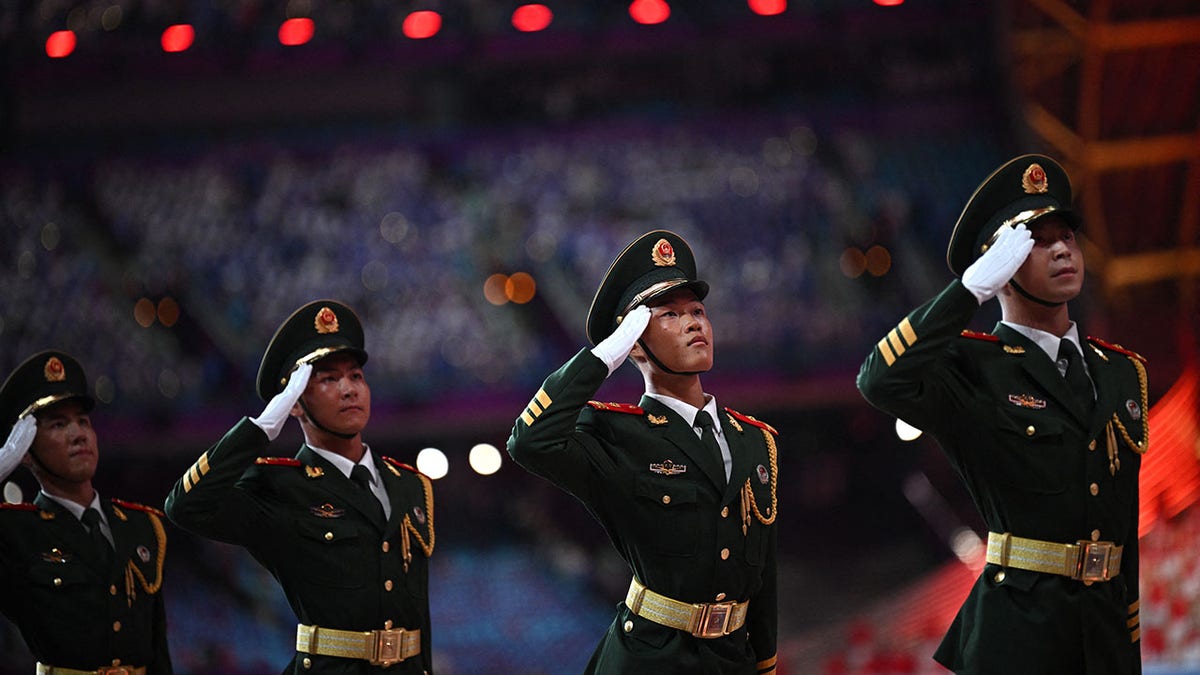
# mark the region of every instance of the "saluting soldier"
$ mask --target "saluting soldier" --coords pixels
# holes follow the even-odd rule
[[[874,405],[932,434],[965,484],[989,530],[985,567],[933,658],[958,674],[1139,674],[1138,472],[1148,441],[1146,372],[1140,355],[1095,338],[1086,338],[1069,316],[1068,302],[1079,295],[1084,279],[1084,260],[1076,235],[1081,219],[1071,208],[1071,187],[1064,169],[1050,157],[1025,154],[1003,165],[981,184],[966,205],[949,239],[948,264],[956,278],[937,296],[908,315],[869,353],[857,380],[862,394]],[[980,305],[998,296],[1003,319],[989,335],[964,331]]]
[[[598,520],[634,574],[626,597],[587,666],[587,673],[771,674],[775,673],[777,620],[776,581],[777,454],[774,428],[719,404],[701,386],[700,375],[713,367],[714,333],[703,303],[709,285],[697,278],[694,254],[680,235],[654,230],[636,239],[615,259],[595,295],[587,320],[587,337],[596,347],[584,349],[548,377],[516,422],[506,447],[517,463],[577,497]],[[588,400],[628,356],[642,373],[646,392],[638,405],[603,403]]]
[[[371,411],[371,393],[362,368],[367,360],[361,323],[349,306],[330,300],[319,300],[302,306],[281,325],[265,351],[257,378],[257,392],[267,405],[257,418],[244,418],[194,463],[173,488],[166,501],[166,513],[177,524],[205,537],[243,546],[278,580],[297,618],[296,653],[284,672],[353,674],[385,672],[397,675],[431,673],[428,559],[434,548],[433,498],[430,480],[411,467],[373,452],[361,439]],[[289,416],[298,419],[306,441],[294,458],[264,456]]]
[[[0,609],[19,629],[37,662],[37,675],[159,675],[172,673],[162,588],[166,538],[159,510],[115,499],[103,501],[92,483],[99,459],[97,437],[89,416],[95,402],[89,394],[84,370],[76,360],[62,351],[43,351],[20,363],[0,389],[0,423],[10,431],[0,453],[0,482],[20,464],[30,469],[42,488],[32,503],[0,504]]]

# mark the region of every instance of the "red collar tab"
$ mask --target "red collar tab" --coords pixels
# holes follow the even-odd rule
[[[588,405],[595,409],[599,410],[638,415],[642,415],[644,411],[641,407],[631,404],[594,401],[588,401]]]
[[[723,407],[724,411],[739,420],[760,428],[767,431],[776,436],[780,435],[774,427],[751,416],[740,413],[728,407]]]
[[[289,457],[258,457],[255,461],[255,465],[287,466],[294,467],[302,466],[302,462],[297,459]]]
[[[992,342],[999,342],[1000,338],[996,335],[967,330],[963,330],[960,335],[963,337],[967,338]]]
[[[1146,358],[1137,353],[1127,349],[1118,344],[1110,343],[1089,335],[1086,339],[1090,342],[1106,349],[1117,352],[1139,361],[1144,364],[1147,363]]]

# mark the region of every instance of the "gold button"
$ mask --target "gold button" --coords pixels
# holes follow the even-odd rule
[[[53,586],[58,587],[62,585],[62,579],[60,578],[54,578],[53,581]]]
[[[114,583],[114,585],[110,585],[110,587],[109,591],[110,595],[115,596],[117,593],[117,588]]]
[[[386,580],[384,584],[384,587],[386,591],[391,591],[393,588],[393,584],[392,580]]]
[[[722,592],[723,593],[718,593],[715,597],[715,601],[723,601],[726,596],[726,594]]]
[[[312,658],[306,657],[305,657],[302,662],[303,667],[306,669],[310,669],[312,664],[311,659]]]
[[[1092,483],[1089,487],[1090,494],[1094,496],[1098,495],[1099,491],[1099,487],[1097,483]]]
[[[1036,428],[1032,425],[1031,425],[1027,427],[1025,431],[1027,436],[1033,436],[1036,432]]]
[[[1088,450],[1093,452],[1096,448],[1096,441],[1093,439],[1088,445]]]
[[[1144,449],[1145,447],[1145,442],[1143,441],[1139,441],[1136,446],[1140,449]]]
[[[721,551],[720,555],[722,560],[726,560],[729,558],[730,552],[728,548],[723,548]]]
[[[1001,583],[1006,579],[1006,574],[1004,570],[999,570],[994,576],[994,581],[997,583]]]
[[[382,552],[385,553],[389,552],[390,548],[390,545],[388,541],[384,541],[381,546]]]
[[[384,623],[384,630],[388,630],[392,629],[394,623],[390,620],[386,620]]]
[[[729,513],[729,510],[728,505],[721,510],[721,517],[723,518],[727,518]]]
[[[325,540],[328,541],[332,541],[334,537],[333,533],[331,532],[326,532],[324,536]]]
[[[115,621],[112,627],[114,632],[119,632],[121,629],[121,622],[119,621]]]
[[[1091,538],[1093,542],[1099,541],[1101,532],[1097,529],[1094,529],[1091,533]]]
[[[670,496],[668,495],[663,495],[662,498],[662,503],[665,504],[669,504],[671,500]]]
[[[627,620],[623,625],[624,630],[627,634],[633,630],[633,623],[631,620]]]

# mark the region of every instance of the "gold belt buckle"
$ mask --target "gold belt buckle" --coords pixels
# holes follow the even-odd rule
[[[1110,580],[1109,567],[1110,558],[1114,549],[1114,543],[1105,541],[1095,542],[1080,539],[1077,543],[1079,547],[1079,559],[1076,565],[1076,574],[1074,578],[1088,583],[1099,581],[1105,581]]]
[[[729,623],[732,616],[735,602],[724,602],[722,603],[708,603],[700,605],[701,611],[696,627],[690,632],[693,636],[701,638],[713,638],[727,635]]]
[[[374,641],[372,658],[368,660],[371,665],[386,667],[404,661],[403,650],[403,641],[404,629],[388,629],[384,630],[372,630],[372,636]]]

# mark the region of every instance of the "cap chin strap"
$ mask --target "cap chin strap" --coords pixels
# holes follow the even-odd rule
[[[668,367],[659,359],[653,353],[642,339],[638,339],[638,343],[642,348],[647,357],[660,369],[669,374],[687,376],[698,375],[707,371],[676,371]]]
[[[332,430],[319,422],[308,408],[301,397],[298,402],[310,422],[316,427],[324,432],[343,439],[352,439],[359,434],[348,434]]]
[[[1010,284],[1020,295],[1029,300],[1040,305],[1048,307],[1058,307],[1067,303],[1063,302],[1051,302],[1037,297],[1031,294],[1021,287],[1014,279],[1009,281]]]

